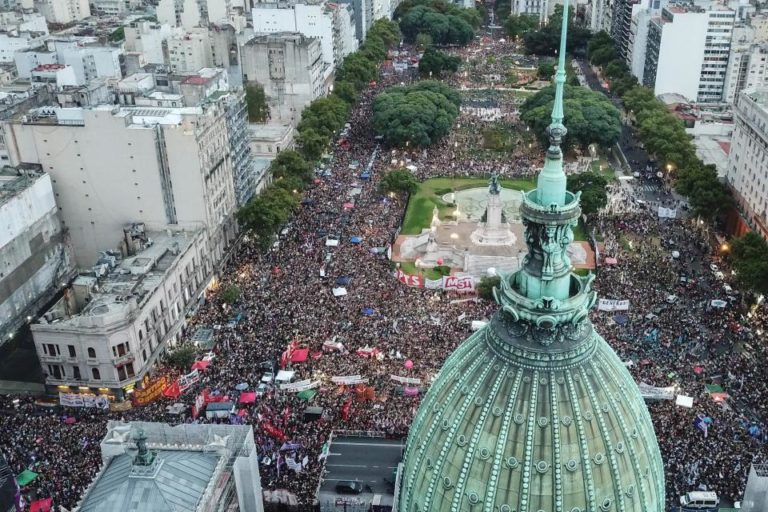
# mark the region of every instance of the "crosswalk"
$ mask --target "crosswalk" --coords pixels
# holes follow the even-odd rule
[[[662,191],[661,187],[657,185],[644,184],[642,185],[636,185],[635,188],[636,190],[651,193],[658,193]]]

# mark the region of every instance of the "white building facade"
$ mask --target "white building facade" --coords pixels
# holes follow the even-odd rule
[[[739,27],[734,30],[724,89],[724,101],[731,104],[735,101],[739,92],[745,89],[762,88],[768,86],[768,72],[766,68],[766,61],[768,57],[768,42],[756,43],[754,30],[750,27]]]
[[[4,139],[12,162],[38,163],[51,175],[61,218],[69,231],[79,266],[90,265],[94,257],[106,248],[113,247],[115,234],[128,222],[144,222],[150,230],[170,225],[189,229],[205,228],[209,266],[219,262],[235,234],[234,212],[236,201],[224,102],[211,102],[202,106],[179,108],[157,107],[121,107],[112,105],[84,108],[46,108],[34,110],[3,125]]]
[[[356,38],[348,36],[355,33],[355,26],[348,4],[335,4],[331,6],[324,4],[302,4],[288,5],[273,3],[262,3],[256,5],[252,11],[253,27],[255,35],[285,32],[297,32],[309,37],[318,38],[321,43],[323,59],[333,69],[338,66],[345,56],[356,50]]]
[[[178,340],[189,309],[194,307],[212,276],[212,268],[203,264],[206,250],[205,235],[203,230],[146,231],[143,224],[133,224],[119,231],[109,251],[104,251],[90,271],[81,273],[62,297],[31,326],[35,345],[50,392],[105,394],[121,401],[130,390],[139,384],[161,354]]]
[[[768,88],[743,90],[738,96],[734,108],[735,128],[733,134],[726,176],[727,181],[733,191],[739,210],[751,228],[768,238],[768,165]]]
[[[91,16],[90,7],[88,0],[37,0],[34,5],[49,23],[67,25]]]
[[[12,338],[16,330],[23,324],[36,317],[43,303],[73,277],[74,259],[59,218],[50,177],[38,168],[31,169],[4,168],[0,173],[0,218],[4,219],[0,226],[0,302],[0,344]]]
[[[247,42],[241,49],[241,60],[244,80],[258,82],[264,89],[265,94],[269,100],[273,119],[289,120],[298,123],[302,109],[313,100],[327,94],[331,81],[332,69],[323,59],[322,48],[319,39],[307,37],[298,33],[276,33],[267,35],[259,35]]]
[[[714,103],[722,101],[735,16],[735,11],[714,4],[711,10],[689,5],[675,4],[662,8],[661,17],[652,20],[649,26],[648,39],[643,77],[643,84],[653,89],[656,95],[671,93],[681,94],[691,102]]]

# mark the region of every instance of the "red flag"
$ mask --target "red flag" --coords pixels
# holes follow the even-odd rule
[[[350,414],[351,410],[352,399],[351,397],[347,399],[342,407],[342,417],[343,421],[348,421],[349,419]]]
[[[279,441],[284,442],[286,439],[284,432],[276,427],[270,422],[265,421],[262,426],[263,430],[269,435],[275,438]]]
[[[50,512],[52,505],[52,498],[51,497],[43,499],[34,501],[30,504],[30,512]]]
[[[286,406],[283,412],[283,421],[286,426],[291,412],[291,410],[290,406]]]
[[[177,381],[163,391],[163,396],[174,399],[178,398],[181,394],[180,387],[178,381]]]

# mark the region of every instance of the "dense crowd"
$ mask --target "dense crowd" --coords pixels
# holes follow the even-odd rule
[[[288,489],[303,506],[311,503],[323,472],[320,451],[334,429],[377,431],[404,437],[419,403],[419,395],[407,396],[391,375],[421,379],[422,394],[448,354],[470,333],[470,321],[488,318],[497,308],[493,303],[402,286],[396,280],[384,250],[394,239],[405,208],[404,198],[379,193],[378,180],[396,158],[407,157],[421,179],[456,173],[482,175],[494,169],[509,177],[530,175],[541,163],[540,157],[525,152],[476,165],[468,148],[473,142],[454,135],[428,151],[394,155],[378,147],[369,125],[371,100],[378,90],[400,79],[390,76],[365,93],[350,117],[349,148],[336,148],[331,161],[306,192],[300,208],[277,245],[264,254],[246,239],[222,273],[221,290],[234,283],[242,290],[239,299],[229,306],[214,291],[187,324],[187,336],[202,326],[216,328],[216,356],[199,382],[177,400],[189,405],[203,388],[236,398],[241,383],[253,391],[269,363],[278,360],[291,341],[311,351],[305,363],[291,365],[297,380],[321,381],[317,394],[308,403],[296,394],[274,389],[251,405],[241,406],[244,415],[220,420],[166,414],[167,399],[121,413],[76,409],[48,411],[28,399],[0,398],[0,448],[17,474],[27,467],[39,474],[23,491],[26,498],[52,497],[55,504],[71,509],[101,463],[98,447],[108,419],[170,421],[242,421],[253,425],[261,459],[262,484],[267,490]],[[691,410],[667,401],[652,403],[650,408],[666,465],[669,501],[703,484],[727,497],[739,498],[751,462],[765,459],[764,444],[747,429],[766,422],[764,348],[753,341],[768,320],[759,308],[747,318],[741,297],[724,294],[724,282],[709,267],[713,262],[705,232],[688,221],[658,219],[650,209],[600,216],[595,223],[606,256],[616,258],[617,264],[602,267],[595,285],[601,297],[630,300],[630,311],[616,313],[592,312],[596,327],[627,363],[636,380],[656,386],[676,386],[678,393],[696,398]],[[361,397],[354,387],[332,385],[330,376],[364,375],[376,395]],[[731,396],[726,407],[703,392],[708,383],[720,383]],[[308,404],[325,410],[320,420],[304,423],[304,409]],[[692,424],[698,414],[711,419],[706,439]],[[345,297],[332,294],[339,278],[349,278]],[[265,430],[267,424],[282,433],[291,449],[282,451],[283,441]],[[287,466],[287,458],[309,461],[299,472]],[[356,352],[363,347],[378,349],[379,357],[363,357]],[[709,307],[710,299],[724,299],[729,303],[723,310]],[[632,192],[616,188],[611,192],[632,200]],[[461,123],[480,124],[469,116],[462,116]],[[337,247],[325,246],[328,238],[340,240]],[[237,323],[228,322],[237,312],[243,316]],[[338,349],[327,350],[323,342],[333,342]],[[162,366],[156,372],[179,372]],[[362,237],[361,243],[351,243],[351,237]],[[514,106],[502,105],[506,115]],[[368,180],[359,176],[370,169]]]

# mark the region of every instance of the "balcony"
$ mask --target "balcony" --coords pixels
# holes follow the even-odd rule
[[[40,354],[39,357],[41,361],[41,362],[52,363],[59,363],[63,362],[64,358],[63,356],[59,355],[48,355]]]
[[[114,366],[118,366],[133,362],[135,359],[133,354],[129,353],[116,357],[112,357],[111,361]]]

